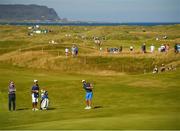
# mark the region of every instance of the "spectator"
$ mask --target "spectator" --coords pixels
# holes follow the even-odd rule
[[[119,48],[119,52],[122,52],[123,49],[122,44]]]
[[[69,49],[67,47],[65,50],[65,54],[67,57],[69,53]]]
[[[153,74],[158,73],[158,68],[156,64],[153,70]]]
[[[153,53],[155,49],[155,46],[152,44],[150,47],[150,52]]]
[[[178,53],[178,44],[175,44],[174,49],[175,53]]]
[[[160,48],[159,46],[158,51],[161,52],[161,47]]]
[[[75,56],[78,56],[78,52],[79,50],[77,46],[75,46]]]
[[[146,44],[144,43],[141,48],[142,48],[142,52],[145,53],[146,53]]]
[[[165,70],[166,69],[164,64],[163,63],[160,69],[161,72],[164,72]]]
[[[16,107],[16,93],[15,95],[16,90],[15,85],[13,81],[10,81],[9,85],[9,89],[8,93],[9,97],[9,111],[11,111],[11,104],[13,104],[13,111],[15,111]]]
[[[164,44],[162,44],[160,48],[161,50],[161,52],[165,52],[166,48]]]
[[[165,47],[165,51],[168,52],[170,47],[169,44],[166,44]]]
[[[133,51],[134,49],[134,47],[132,46],[130,46],[130,51]]]
[[[74,57],[76,52],[76,48],[74,44],[71,49],[72,55]]]

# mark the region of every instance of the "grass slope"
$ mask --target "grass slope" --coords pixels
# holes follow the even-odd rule
[[[46,34],[35,34],[32,36],[28,36],[28,30],[26,26],[1,26],[0,37],[0,61],[4,63],[15,65],[20,67],[37,68],[51,70],[58,70],[70,72],[79,72],[87,70],[93,72],[94,70],[99,71],[112,71],[116,72],[137,73],[143,73],[145,69],[147,73],[148,72],[153,70],[151,69],[156,65],[160,65],[163,63],[167,65],[172,65],[178,67],[180,66],[180,55],[175,55],[173,51],[174,44],[179,42],[180,35],[179,28],[180,30],[180,25],[174,25],[170,26],[154,26],[150,27],[136,26],[114,26],[106,27],[105,26],[99,27],[92,26],[86,27],[82,26],[41,26],[40,29],[48,29],[53,31]],[[70,57],[66,59],[64,51],[66,47],[71,48],[74,42],[79,48],[79,56],[76,60]],[[118,54],[108,54],[106,51],[107,48],[112,47],[118,47],[122,45],[123,47],[123,52]],[[157,50],[161,44],[170,44],[170,51],[167,53],[159,53]],[[99,37],[100,39],[105,38],[102,41],[102,46],[103,50],[100,54],[99,48],[94,42],[93,37]],[[141,52],[141,46],[145,41],[148,53],[143,55]],[[149,53],[152,42],[156,47],[156,52],[152,54]],[[132,44],[136,50],[130,53],[129,48]],[[58,44],[54,45],[48,43],[52,40],[56,41]],[[169,37],[166,39],[162,39],[165,35]],[[159,37],[159,41],[156,41],[155,37]]]

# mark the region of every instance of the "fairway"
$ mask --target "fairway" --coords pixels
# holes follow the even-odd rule
[[[180,70],[176,73],[168,73],[157,75],[148,74],[146,75],[129,75],[107,76],[76,74],[53,73],[45,71],[37,71],[15,68],[6,68],[1,66],[0,70],[1,74],[0,80],[1,82],[1,108],[0,112],[1,118],[1,129],[179,129],[180,115],[179,111],[180,107],[179,100],[180,102],[180,90],[179,86],[180,82],[178,78],[180,78]],[[31,110],[31,97],[30,92],[33,78],[39,79],[40,87],[48,90],[50,99],[50,110],[33,112]],[[94,109],[90,110],[84,110],[85,103],[84,102],[84,91],[81,86],[81,79],[86,79],[93,82],[95,87],[93,105]],[[17,112],[9,112],[7,106],[7,84],[6,80],[12,78],[13,78],[16,83],[17,89]]]
[[[53,30],[52,33],[27,36],[27,26],[0,26],[1,30],[0,35],[0,123],[0,129],[13,130],[25,130],[38,129],[42,130],[53,129],[78,129],[76,130],[107,129],[140,130],[142,129],[153,130],[157,129],[168,130],[180,129],[180,54],[175,54],[173,50],[174,43],[178,42],[180,37],[179,29],[180,25],[172,26],[157,26],[152,27],[130,26],[104,27],[74,27],[68,26],[60,27],[53,26],[41,27]],[[40,89],[46,89],[49,94],[50,103],[49,110],[45,111],[32,111],[31,94],[31,90],[34,78],[39,81]],[[81,85],[83,78],[94,85],[93,93],[93,108],[90,110],[85,110],[85,92]],[[142,54],[140,47],[143,42],[146,42],[149,47],[153,42],[156,46],[156,50],[163,43],[169,43],[171,47],[169,53],[161,53],[157,51],[153,54],[150,53]],[[8,111],[8,84],[9,80],[14,80],[16,87],[16,111]],[[176,66],[176,70],[167,71],[155,74],[152,74],[152,70],[155,64],[160,65],[163,64]],[[79,47],[79,54],[77,57],[65,56],[64,51],[66,47],[71,48],[73,42]],[[96,36],[106,36],[107,38],[103,42],[103,52],[100,54],[98,46],[93,43],[92,37],[95,33]],[[116,54],[108,54],[105,48],[118,47],[123,44],[123,52]],[[158,35],[162,37],[165,31],[169,38],[165,40],[156,41],[154,38]],[[129,50],[132,40],[136,50],[132,54]],[[85,34],[87,38],[84,40],[75,37],[79,34]],[[60,44],[54,45],[50,45],[48,42],[53,39]],[[65,34],[72,33],[73,38],[66,38]],[[142,28],[147,31],[142,33]]]

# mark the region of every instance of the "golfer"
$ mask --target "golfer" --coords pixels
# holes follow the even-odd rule
[[[86,92],[86,97],[85,95],[86,99],[86,105],[85,109],[91,109],[92,100],[93,94],[92,90],[93,88],[91,84],[86,82],[85,80],[82,80],[83,85],[83,89],[84,88]]]
[[[31,89],[32,95],[32,109],[33,111],[37,111],[39,109],[37,108],[39,93],[39,89],[38,80],[34,80],[34,85],[32,87],[32,91]]]
[[[16,90],[15,85],[13,81],[10,81],[8,91],[9,89],[8,93],[9,99],[9,111],[11,111],[11,104],[13,104],[13,111],[15,111],[16,107],[16,102],[15,104],[16,98],[16,93],[15,95]]]

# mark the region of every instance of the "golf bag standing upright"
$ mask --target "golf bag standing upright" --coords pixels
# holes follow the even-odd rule
[[[44,90],[41,90],[41,103],[40,104],[41,110],[47,110],[49,105],[48,92]]]

